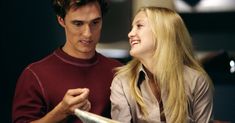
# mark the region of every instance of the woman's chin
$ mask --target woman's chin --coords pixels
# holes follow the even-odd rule
[[[136,57],[137,55],[136,51],[132,50],[129,51],[131,52],[129,52],[132,57]]]

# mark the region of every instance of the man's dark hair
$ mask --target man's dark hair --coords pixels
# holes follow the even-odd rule
[[[102,16],[107,12],[108,8],[108,2],[107,0],[52,0],[52,5],[54,10],[56,14],[57,15],[63,18],[64,18],[68,10],[72,7],[78,7],[86,4],[91,2],[95,2],[97,1],[99,3],[101,10]]]

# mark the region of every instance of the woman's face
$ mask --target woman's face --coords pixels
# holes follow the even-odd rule
[[[150,27],[150,25],[146,15],[145,12],[141,11],[135,17],[132,24],[132,29],[129,33],[128,35],[129,39],[129,42],[131,46],[131,50],[130,51],[131,56],[135,57],[139,59],[147,59],[152,57],[154,53],[154,42],[153,33]]]

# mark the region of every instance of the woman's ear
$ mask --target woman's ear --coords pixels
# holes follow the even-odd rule
[[[62,27],[66,27],[65,26],[64,18],[63,18],[59,16],[57,16],[57,19],[59,23]]]

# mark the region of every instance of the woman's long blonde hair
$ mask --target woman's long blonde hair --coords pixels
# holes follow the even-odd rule
[[[151,27],[155,41],[155,52],[153,58],[153,62],[155,67],[152,74],[154,75],[155,81],[157,81],[162,91],[163,87],[167,94],[167,98],[164,104],[164,114],[170,118],[168,122],[181,123],[185,123],[188,113],[187,94],[186,96],[185,90],[184,73],[183,73],[185,65],[203,74],[207,77],[210,83],[210,80],[206,73],[201,66],[195,57],[194,57],[192,44],[190,35],[181,17],[174,11],[166,8],[158,7],[143,7],[139,11],[145,12]],[[134,58],[126,65],[117,69],[117,74],[121,73],[131,77],[129,79],[131,87],[131,92],[138,105],[139,105],[142,112],[145,116],[147,114],[146,107],[140,92],[136,84],[138,74],[138,70],[141,65],[140,61]]]

